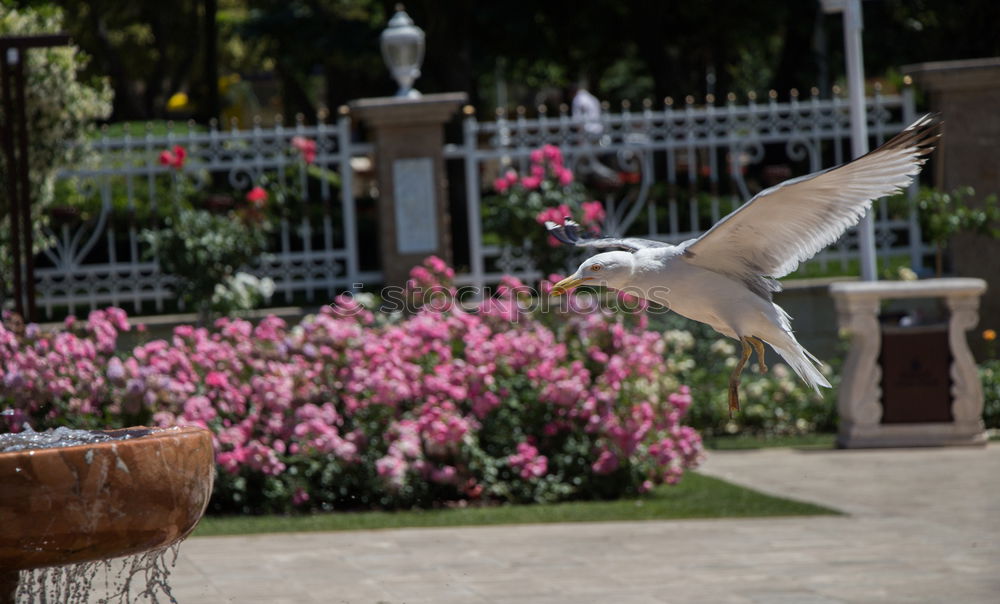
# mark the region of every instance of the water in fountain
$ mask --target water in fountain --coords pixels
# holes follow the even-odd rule
[[[29,425],[25,424],[22,431],[17,433],[0,433],[0,453],[34,449],[65,447],[97,443],[115,440],[125,440],[149,434],[152,430],[121,430],[113,432],[106,432],[86,430],[78,430],[62,427],[39,432],[34,431]]]
[[[179,554],[179,542],[170,547],[154,550],[115,560],[105,560],[72,565],[36,569],[21,572],[16,602],[57,602],[61,604],[87,604],[94,601],[104,604],[128,604],[139,601],[176,603],[167,580]],[[96,588],[100,589],[103,584],[105,596],[92,600]],[[103,572],[103,581],[96,580]]]

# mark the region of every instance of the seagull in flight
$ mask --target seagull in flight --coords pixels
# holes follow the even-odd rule
[[[551,295],[560,295],[583,283],[621,290],[662,305],[687,318],[707,324],[723,335],[740,341],[743,351],[728,381],[729,411],[739,410],[738,388],[743,368],[755,350],[760,371],[765,371],[764,344],[770,345],[813,390],[831,386],[819,369],[821,362],[794,339],[790,316],[771,299],[782,288],[776,279],[786,275],[837,239],[864,216],[873,200],[896,193],[913,181],[941,135],[941,119],[928,113],[876,149],[846,164],[787,181],[762,191],[697,238],[674,245],[638,238],[584,237],[578,224],[568,219],[561,225],[547,221],[547,231],[563,243],[605,250],[583,262],[575,273],[552,286]]]

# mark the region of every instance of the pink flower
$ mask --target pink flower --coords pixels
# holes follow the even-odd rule
[[[546,208],[539,213],[536,217],[537,222],[544,225],[548,220],[559,225],[562,225],[567,214],[563,213],[560,208]]]
[[[605,448],[601,453],[596,461],[592,464],[592,470],[597,474],[603,475],[611,473],[618,469],[619,465],[619,460],[615,454]]]
[[[598,201],[582,202],[581,207],[583,211],[583,224],[588,226],[600,224],[606,216],[604,208],[602,203]]]
[[[120,359],[116,357],[112,357],[108,363],[107,372],[107,376],[110,381],[118,383],[123,382],[126,375],[125,373],[125,369]]]
[[[548,295],[551,291],[553,286],[564,278],[564,276],[554,273],[549,275],[546,279],[541,281],[540,286],[542,293]]]
[[[229,383],[226,374],[216,371],[206,373],[205,380],[206,385],[215,388],[223,388],[228,387]]]
[[[517,172],[511,169],[506,171],[504,177],[507,181],[510,186],[516,184],[519,178]]]
[[[501,177],[496,179],[495,179],[493,184],[495,191],[502,194],[507,192],[510,186],[510,184],[506,178]]]
[[[266,202],[268,198],[268,194],[266,190],[259,186],[254,186],[245,196],[246,200],[258,208],[263,206]]]
[[[430,477],[432,481],[442,484],[455,484],[457,477],[457,469],[453,466],[447,465],[440,468],[435,468],[431,471],[431,475]]]
[[[563,159],[562,153],[559,147],[549,144],[547,144],[542,147],[542,152],[545,158],[557,166],[562,165]]]
[[[521,178],[521,185],[530,190],[537,189],[541,182],[541,178],[536,176],[528,176]]]
[[[302,505],[309,501],[310,497],[307,491],[306,491],[301,487],[297,487],[294,492],[292,498],[293,505],[298,506]]]
[[[559,183],[563,186],[567,186],[573,182],[574,178],[573,174],[571,170],[564,168],[560,168],[562,169],[557,169],[557,176]]]
[[[300,136],[296,136],[291,139],[291,146],[302,154],[304,161],[308,164],[314,163],[317,153],[317,146],[315,140],[310,139]]]
[[[521,478],[525,480],[529,480],[533,478],[538,478],[546,474],[548,467],[547,457],[539,454],[538,448],[527,442],[522,442],[517,445],[517,453],[508,457],[508,462],[514,469],[519,471]]]
[[[540,164],[543,160],[544,157],[542,149],[536,149],[530,152],[530,159],[533,164]]]

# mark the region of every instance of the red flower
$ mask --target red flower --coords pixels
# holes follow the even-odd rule
[[[159,155],[159,164],[170,167],[176,170],[182,169],[185,162],[187,153],[185,148],[179,145],[175,145],[172,150],[164,150]]]
[[[159,155],[159,164],[166,166],[171,166],[175,163],[175,158],[172,152],[168,150],[163,150]]]
[[[641,174],[638,172],[619,172],[618,176],[621,182],[625,184],[638,184],[641,180]]]
[[[264,205],[268,198],[268,194],[265,189],[259,186],[254,186],[246,195],[246,200],[255,206],[260,207]]]

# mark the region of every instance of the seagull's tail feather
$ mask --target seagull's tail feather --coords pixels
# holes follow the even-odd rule
[[[804,348],[794,337],[791,330],[790,317],[782,308],[775,304],[774,308],[778,311],[782,330],[778,337],[767,339],[768,343],[788,364],[799,377],[817,392],[819,392],[819,387],[831,388],[832,386],[819,369],[822,365],[821,361]]]
[[[818,368],[821,362],[793,339],[789,337],[792,341],[793,346],[783,346],[771,344],[772,346],[800,378],[818,393],[820,387],[830,388],[832,386]]]

